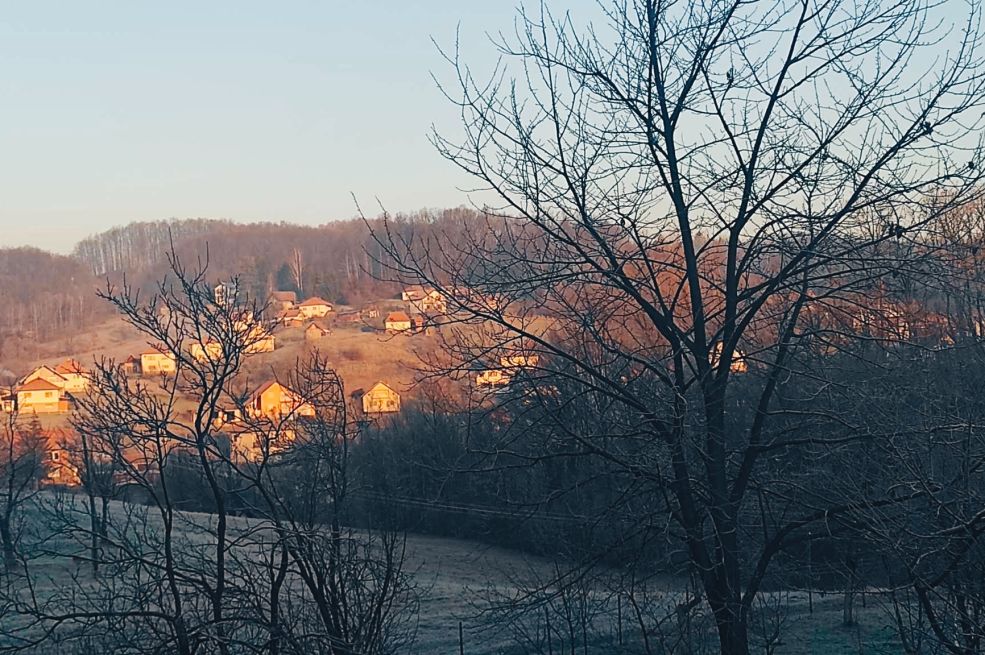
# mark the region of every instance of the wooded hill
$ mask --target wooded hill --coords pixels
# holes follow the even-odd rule
[[[366,222],[356,219],[311,226],[274,222],[242,224],[221,220],[193,219],[131,223],[81,240],[70,256],[58,255],[35,248],[0,249],[0,357],[23,340],[44,341],[96,324],[112,315],[111,308],[95,296],[96,289],[126,276],[127,281],[149,291],[167,270],[167,254],[173,245],[180,258],[192,264],[207,257],[211,279],[225,280],[238,275],[242,289],[254,297],[263,298],[272,290],[296,291],[302,296],[319,296],[336,303],[349,304],[398,295],[398,285],[380,281],[379,253]],[[427,211],[391,217],[389,227],[406,235],[452,225],[465,231],[480,223],[481,215],[467,208]],[[380,219],[372,219],[369,225],[383,225]]]

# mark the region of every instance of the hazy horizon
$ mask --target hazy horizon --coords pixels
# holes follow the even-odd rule
[[[0,178],[0,246],[29,245],[64,253],[85,236],[135,221],[203,217],[239,221],[285,221],[312,225],[355,216],[354,193],[368,213],[377,213],[377,198],[392,212],[468,204],[468,179],[437,154],[426,138],[432,123],[447,131],[457,130],[458,114],[436,88],[430,73],[448,73],[431,39],[450,46],[460,25],[463,52],[472,62],[495,62],[486,32],[512,31],[515,3],[427,0],[415,3],[368,2],[333,6],[308,1],[277,5],[276,12],[261,3],[139,5],[117,1],[91,5],[40,2],[11,5],[0,20]]]

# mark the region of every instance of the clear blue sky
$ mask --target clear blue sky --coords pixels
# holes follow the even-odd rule
[[[30,244],[64,252],[85,235],[129,221],[178,217],[202,217],[318,223],[354,215],[352,192],[374,213],[376,195],[393,211],[459,205],[468,199],[458,188],[469,181],[436,154],[426,139],[430,124],[455,128],[456,114],[435,89],[428,73],[447,72],[429,38],[451,44],[459,22],[469,62],[492,62],[493,52],[484,32],[512,29],[516,0],[379,0],[268,2],[249,1],[165,2],[119,0],[92,2],[32,0],[4,3],[0,18],[0,246]]]

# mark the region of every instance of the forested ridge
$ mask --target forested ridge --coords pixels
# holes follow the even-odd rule
[[[83,329],[107,318],[112,312],[94,295],[97,288],[126,276],[128,282],[149,290],[169,267],[165,255],[173,244],[179,256],[187,261],[208,259],[210,278],[220,280],[238,277],[242,288],[258,299],[273,290],[291,290],[303,296],[319,296],[336,303],[356,303],[397,294],[396,285],[379,282],[380,254],[364,219],[352,219],[315,226],[269,222],[242,224],[228,220],[196,219],[136,222],[87,237],[77,244],[71,255],[58,255],[36,248],[0,248],[0,302],[5,309],[0,315],[0,337],[46,341],[72,330]],[[461,208],[400,214],[390,225],[406,233],[441,225],[468,226],[481,218],[477,212]]]

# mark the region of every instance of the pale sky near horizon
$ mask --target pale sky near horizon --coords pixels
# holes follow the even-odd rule
[[[33,245],[65,253],[84,236],[131,221],[191,217],[287,221],[315,224],[355,215],[352,193],[374,214],[377,196],[388,209],[402,211],[466,204],[469,180],[436,153],[426,138],[431,124],[455,128],[457,114],[435,88],[429,74],[449,72],[430,39],[450,45],[460,24],[464,51],[470,62],[492,64],[495,54],[485,33],[512,30],[517,0],[293,1],[275,3],[246,1],[152,3],[118,0],[87,2],[35,0],[0,3],[0,246]]]

